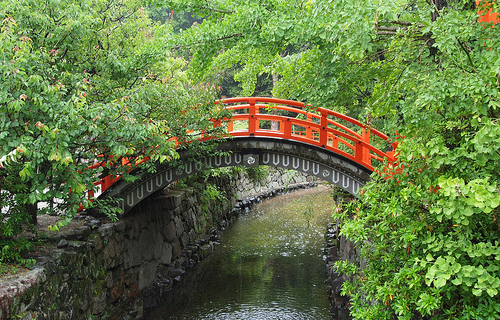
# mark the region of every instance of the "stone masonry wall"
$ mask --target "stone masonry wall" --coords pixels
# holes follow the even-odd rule
[[[348,320],[352,319],[349,310],[349,297],[340,295],[342,285],[347,279],[346,274],[339,274],[334,266],[335,262],[340,260],[355,263],[361,268],[365,268],[365,259],[362,258],[360,251],[356,244],[348,239],[344,236],[340,235],[338,224],[331,224],[327,227],[326,240],[326,258],[328,278],[326,282],[328,292],[332,307],[331,310],[333,320]],[[336,204],[347,203],[354,200],[352,196],[340,191],[334,198]]]
[[[241,173],[237,177],[218,180],[227,201],[209,201],[196,189],[162,191],[146,199],[118,222],[112,223],[89,216],[80,221],[80,225],[67,234],[50,238],[44,255],[38,259],[39,263],[34,269],[17,277],[0,282],[0,320],[13,318],[32,319],[142,319],[146,311],[159,305],[162,295],[182,281],[182,276],[212,251],[217,243],[221,232],[239,211],[268,196],[312,183],[312,178],[292,171],[270,169],[265,181],[256,183]]]

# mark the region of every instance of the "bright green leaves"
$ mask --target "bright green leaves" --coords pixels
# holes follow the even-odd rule
[[[432,236],[423,242],[431,253],[427,254],[427,262],[433,262],[433,255],[438,254],[436,260],[432,263],[426,274],[426,284],[439,288],[446,286],[454,286],[479,297],[485,292],[492,297],[497,296],[500,283],[500,274],[498,264],[500,257],[500,248],[498,244],[498,238],[495,234],[499,228],[493,225],[493,233],[488,235],[489,231],[487,226],[496,220],[491,212],[498,210],[500,199],[496,182],[490,183],[489,178],[466,181],[460,178],[440,176],[437,181],[440,188],[437,192],[439,197],[430,209],[439,223],[449,224],[447,236]],[[495,243],[485,240],[491,236],[496,239]],[[485,232],[486,239],[479,236]],[[471,240],[477,236],[477,240]]]
[[[498,265],[489,265],[486,269],[481,265],[477,266],[473,266],[467,265],[462,268],[461,272],[457,272],[455,279],[452,280],[452,283],[457,286],[464,285],[470,288],[472,294],[478,297],[482,296],[483,292],[487,294],[491,297],[495,297],[498,293],[500,286],[500,279],[498,276]]]
[[[429,251],[425,260],[420,261],[421,266],[431,265],[425,276],[425,281],[428,286],[432,285],[437,288],[442,288],[447,286],[448,290],[454,290],[459,289],[479,297],[484,292],[493,297],[497,295],[500,285],[500,275],[498,261],[500,261],[500,250],[499,243],[481,242],[475,244],[468,240],[469,235],[460,234],[446,237],[440,236],[430,236],[425,242]],[[434,260],[433,255],[438,254],[437,258]],[[452,285],[456,289],[450,289]]]
[[[462,290],[470,291],[475,296],[480,297],[484,292],[491,297],[495,297],[498,293],[500,286],[499,268],[497,264],[489,264],[486,268],[481,265],[462,265],[456,261],[454,257],[447,256],[444,258],[439,256],[429,269],[425,277],[426,285],[432,285],[437,288],[443,287],[447,284],[462,288]]]
[[[466,55],[470,54],[465,48],[461,48],[460,42],[468,42],[471,37],[475,37],[477,34],[477,22],[476,24],[477,15],[472,11],[467,12],[450,10],[447,14],[430,25],[429,31],[434,35],[435,43],[434,45],[440,49],[445,54],[450,54],[458,53],[459,55],[454,63],[462,64],[461,67],[474,67],[474,66]]]
[[[407,159],[400,175],[365,186],[364,194],[360,201],[350,206],[350,220],[347,211],[334,217],[344,220],[341,232],[360,245],[361,252],[368,259],[366,268],[355,274],[346,288],[363,291],[361,295],[354,294],[352,312],[358,318],[382,319],[389,318],[388,314],[396,314],[402,319],[430,316],[434,319],[445,319],[465,314],[467,307],[456,305],[457,301],[482,309],[495,308],[493,302],[484,297],[497,298],[500,278],[498,264],[500,256],[498,225],[495,218],[498,214],[499,200],[497,183],[487,176],[497,176],[495,170],[476,166],[463,151],[433,144],[439,144],[441,139],[435,139],[426,146],[434,151],[431,156]],[[403,153],[421,152],[422,143],[404,143]],[[378,302],[378,309],[362,302],[370,299]],[[388,293],[387,288],[399,288],[395,293]],[[456,160],[448,162],[442,159],[452,156]],[[436,158],[440,159],[436,167],[432,166]],[[473,136],[465,141],[471,142]],[[470,314],[478,315],[479,311]]]
[[[54,149],[50,154],[48,158],[51,161],[58,162],[66,166],[73,162],[73,160],[69,152],[65,152],[65,154],[64,155],[60,153],[57,149]]]
[[[430,286],[432,284],[437,288],[443,287],[452,276],[456,274],[461,270],[462,266],[458,263],[456,261],[455,257],[446,257],[446,259],[442,257],[438,257],[433,265],[429,269],[426,275],[426,284]]]
[[[20,176],[22,181],[27,181],[28,179],[33,177],[34,175],[33,170],[32,172],[30,163],[24,163],[22,168],[19,172],[19,176]]]
[[[475,179],[466,184],[463,179],[457,178],[446,178],[441,175],[438,179],[439,188],[439,193],[442,193],[444,197],[437,200],[436,204],[432,206],[431,211],[436,214],[436,218],[440,223],[444,219],[449,219],[454,223],[468,225],[470,217],[474,214],[481,213],[489,214],[500,205],[500,199],[497,188],[496,183],[489,184],[488,179]]]
[[[429,316],[432,315],[433,311],[439,308],[441,304],[441,296],[438,294],[433,294],[425,292],[418,296],[420,297],[418,298],[416,311],[417,309],[421,314],[425,316]]]
[[[491,121],[477,117],[473,124],[484,124],[469,142],[466,150],[469,154],[468,157],[472,159],[480,166],[486,169],[492,169],[496,164],[494,163],[500,160],[500,124],[496,121]]]
[[[488,179],[482,180],[477,179],[470,181],[463,191],[463,194],[465,198],[465,202],[470,206],[478,208],[485,213],[489,213],[500,205],[500,201],[499,192],[497,188],[496,183],[491,184],[486,180]]]
[[[196,134],[205,131],[218,136],[223,128],[214,128],[211,118],[218,118],[224,114],[213,102],[218,89],[212,84],[194,83],[187,76],[186,61],[171,55],[166,48],[173,36],[170,25],[161,26],[152,23],[143,7],[144,1],[111,2],[106,0],[73,2],[64,1],[14,0],[1,2],[2,21],[0,27],[0,155],[0,208],[0,237],[4,236],[5,214],[11,222],[26,220],[25,206],[42,201],[50,203],[44,211],[61,210],[69,220],[80,203],[87,208],[92,205],[85,197],[86,191],[96,189],[94,183],[101,174],[114,174],[129,178],[127,161],[134,163],[148,157],[155,161],[169,161],[177,156],[173,136],[181,144],[196,138]],[[91,170],[87,168],[102,161],[102,165]],[[142,166],[153,168],[153,161]]]

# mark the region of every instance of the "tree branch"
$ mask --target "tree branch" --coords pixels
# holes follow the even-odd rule
[[[394,20],[393,20],[389,23],[405,26],[413,26],[416,24],[414,23],[406,21]],[[426,27],[423,24],[419,23],[415,25],[417,25],[420,28]]]
[[[472,67],[473,68],[475,69],[475,67],[472,60],[468,50],[465,47],[463,43],[460,39],[457,39],[458,42],[463,51],[465,52],[468,58],[469,63]]]
[[[226,10],[217,9],[208,7],[209,6],[200,6],[199,8],[203,10],[207,10],[219,13],[227,14],[231,14],[236,12],[233,10],[228,11]]]
[[[204,43],[208,41],[198,41],[187,45],[177,45],[173,47],[172,46],[172,50],[176,50],[180,49],[184,47],[189,47],[194,45]],[[233,38],[238,37],[242,35],[241,31],[240,33],[238,33],[230,35],[213,40],[211,41],[221,41]]]
[[[419,23],[417,24],[410,22],[407,21],[393,20],[388,23],[393,24],[394,24],[402,26],[403,27],[393,26],[379,26],[379,15],[377,11],[374,25],[375,31],[377,35],[396,35],[398,31],[402,30],[405,31],[409,30],[409,27],[412,27],[417,26],[417,32],[424,28],[424,25]]]

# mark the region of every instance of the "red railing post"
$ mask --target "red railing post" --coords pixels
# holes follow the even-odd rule
[[[283,130],[284,138],[287,139],[291,139],[292,137],[292,125],[290,120],[289,118],[285,121],[281,122],[282,127],[283,125]]]
[[[253,136],[255,134],[257,126],[257,121],[256,116],[257,112],[256,107],[256,102],[254,98],[249,98],[249,115],[248,126],[249,134]]]
[[[332,147],[335,149],[339,149],[338,140],[337,136],[333,136],[332,141],[331,139],[332,143]]]
[[[313,140],[312,131],[312,129],[309,125],[306,129],[306,138],[309,139]],[[312,115],[313,114],[309,113],[307,115],[307,122],[311,123],[312,121]]]
[[[364,143],[369,144],[370,142],[370,130],[365,127],[363,127],[361,136],[361,140],[360,140],[356,142],[355,151],[355,158],[357,162],[365,165],[371,167],[371,158],[370,153],[368,148],[364,147]]]
[[[371,166],[371,158],[370,153],[368,148],[364,147],[362,149],[362,159],[363,163],[367,164]],[[364,127],[363,126],[362,133],[362,141],[368,144],[370,144],[370,131],[368,128]]]
[[[101,179],[101,192],[103,192],[107,190],[111,185],[111,176],[109,175]]]
[[[328,113],[325,109],[321,109],[320,111],[321,113],[320,126],[319,139],[319,143],[321,147],[326,147],[327,143],[327,132],[326,130],[328,125],[327,120]]]
[[[91,190],[89,192],[88,190],[87,198],[88,200],[93,201],[94,201],[93,199],[95,196],[95,192]],[[81,210],[83,209],[82,205],[80,203],[80,207],[82,207],[81,209],[79,207],[79,210]]]

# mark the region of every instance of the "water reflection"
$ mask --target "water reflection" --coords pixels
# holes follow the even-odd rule
[[[209,319],[214,320],[235,319],[313,319],[317,320],[330,319],[328,297],[324,283],[326,277],[322,254],[325,228],[330,219],[333,201],[329,195],[329,188],[324,185],[314,189],[304,190],[267,200],[256,206],[248,213],[240,217],[223,233],[222,243],[212,255],[201,263],[192,273],[184,278],[182,287],[176,287],[165,300],[162,307],[149,315],[146,319],[183,319],[190,320]]]

